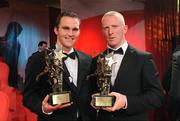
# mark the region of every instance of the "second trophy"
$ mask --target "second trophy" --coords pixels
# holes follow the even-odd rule
[[[97,79],[97,84],[99,88],[100,92],[100,94],[98,95],[93,95],[92,99],[93,103],[94,106],[97,107],[112,107],[114,104],[115,98],[114,96],[110,96],[108,95],[110,92],[111,80],[112,70],[112,66],[115,62],[113,60],[113,53],[109,53],[108,55],[104,56],[99,56],[99,58],[97,60],[97,67],[96,71]]]

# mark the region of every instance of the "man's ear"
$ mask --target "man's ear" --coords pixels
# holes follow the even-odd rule
[[[124,33],[127,33],[128,29],[128,25],[125,25],[124,28]]]
[[[54,31],[57,36],[58,32],[57,27],[54,27]]]

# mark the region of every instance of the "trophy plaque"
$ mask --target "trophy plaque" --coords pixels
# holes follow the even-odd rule
[[[113,60],[113,53],[111,53],[109,54],[104,57],[99,56],[99,58],[97,60],[97,68],[96,72],[97,78],[97,84],[99,88],[100,92],[100,95],[95,95],[92,97],[93,103],[94,106],[97,107],[111,107],[113,106],[115,101],[115,97],[114,96],[110,96],[108,95],[110,91],[111,80],[112,70],[112,66],[115,62]]]
[[[48,95],[50,95],[49,101],[48,102],[52,105],[63,104],[70,103],[71,101],[71,92],[69,91],[63,91],[63,75],[64,71],[63,66],[63,58],[67,56],[64,54],[63,53],[62,49],[59,48],[55,50],[51,50],[48,52],[49,50],[45,50],[45,59],[46,65],[44,70],[38,75],[36,79],[38,80],[41,75],[47,74],[48,76],[48,81],[52,88],[52,92]]]

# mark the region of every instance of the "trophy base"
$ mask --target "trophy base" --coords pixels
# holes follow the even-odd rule
[[[64,92],[52,93],[50,95],[50,100],[49,101],[51,105],[59,105],[60,103],[60,105],[68,103],[72,102],[71,101],[71,92],[69,91],[62,91]]]
[[[94,96],[93,97],[93,105],[96,107],[113,107],[115,101],[115,97],[113,96],[108,96],[96,95]]]

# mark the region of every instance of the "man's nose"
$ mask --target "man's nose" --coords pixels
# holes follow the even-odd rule
[[[113,32],[111,28],[108,29],[108,33],[109,35],[113,34]]]
[[[71,30],[69,30],[68,33],[69,36],[73,36],[73,31]]]

